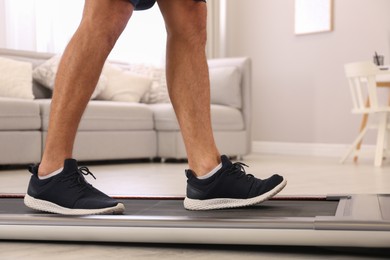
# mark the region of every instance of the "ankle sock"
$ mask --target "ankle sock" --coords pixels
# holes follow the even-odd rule
[[[61,171],[62,173],[63,167],[49,174],[44,176],[39,176],[38,174],[38,178],[41,180],[44,180],[52,177],[60,173]]]
[[[199,179],[205,179],[209,178],[215,174],[216,172],[222,168],[222,163],[220,163],[220,164],[215,167],[215,168],[205,175],[197,177]]]

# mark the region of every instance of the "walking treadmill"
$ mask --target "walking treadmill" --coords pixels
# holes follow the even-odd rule
[[[189,211],[184,209],[182,197],[115,197],[125,204],[126,212],[122,215],[67,216],[37,212],[24,206],[23,201],[23,195],[0,195],[0,240],[71,241],[112,242],[163,243],[262,245],[307,246],[382,248],[390,248],[390,194],[363,194],[319,197],[315,196],[307,197],[276,197],[270,200],[252,207],[245,208],[204,211]]]

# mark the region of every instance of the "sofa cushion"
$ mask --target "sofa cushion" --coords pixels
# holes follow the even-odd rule
[[[0,97],[7,97],[27,99],[33,100],[34,98],[32,87],[32,67],[31,63],[18,61],[6,58],[0,57]]]
[[[243,118],[241,113],[238,109],[230,107],[219,105],[211,105],[211,110],[212,124],[213,130],[220,131],[227,130],[231,131],[240,130],[244,130],[244,123]],[[170,131],[175,130],[179,130],[179,126],[172,106],[171,104],[152,104],[150,106],[154,113],[156,130],[166,130]]]
[[[129,73],[118,66],[108,63],[104,67],[103,73],[107,79],[107,85],[97,97],[97,99],[106,100],[116,101],[131,102],[139,102],[144,94],[149,90],[152,83],[152,79],[147,77],[138,75],[133,73]]]
[[[209,67],[210,85],[210,96],[212,104],[216,104],[230,106],[241,109],[242,107],[241,80],[241,72],[237,66],[226,66],[222,67]],[[142,97],[141,102],[149,104],[170,103],[165,73],[165,69],[141,64],[132,64],[126,69],[135,74],[147,76],[153,79],[153,83],[149,91]]]
[[[210,80],[210,89],[211,103],[229,106],[240,109],[242,107],[241,84],[241,73],[237,67],[231,66],[232,67],[209,68]]]
[[[149,91],[146,92],[141,99],[142,103],[150,104],[163,103],[170,103],[170,100],[167,87],[165,68],[158,67],[151,65],[139,63],[140,64],[131,64],[123,68],[127,71],[134,74],[144,76],[150,78],[152,81]]]
[[[135,103],[115,102],[92,100],[94,101],[90,101],[83,116],[79,127],[79,131],[100,131],[117,130],[121,131],[132,130],[150,130],[154,128],[153,117],[153,112],[144,104]],[[48,122],[50,110],[50,100],[39,100],[41,109],[43,129],[45,132],[48,128]]]
[[[41,125],[41,121],[39,111],[39,106],[36,102],[32,101],[19,99],[0,97],[0,130],[36,130],[40,129]]]
[[[52,91],[54,89],[55,85],[55,81],[58,68],[59,65],[61,60],[61,56],[60,55],[56,55],[54,56],[43,63],[37,66],[33,71],[33,76],[34,80],[35,80],[47,88]],[[95,89],[93,93],[92,94],[91,99],[93,99],[97,97],[107,85],[107,80],[105,76],[101,75],[98,81]]]
[[[18,50],[7,50],[7,53],[3,53],[2,52],[1,57],[12,59],[14,60],[28,62],[32,64],[33,69],[45,62],[53,56],[55,55],[51,54],[47,54],[31,52],[26,52]],[[51,98],[52,94],[50,90],[35,80],[33,80],[33,91],[34,97],[38,99],[47,98]],[[24,56],[23,53],[27,53]]]

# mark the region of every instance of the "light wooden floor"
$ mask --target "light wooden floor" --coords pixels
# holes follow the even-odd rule
[[[163,245],[125,244],[62,243],[40,243],[0,241],[0,259],[40,259],[50,257],[57,259],[198,259],[209,259],[213,258],[224,259],[349,259],[381,259],[377,257],[360,254],[358,249],[346,252],[332,251],[323,248],[291,247],[262,247]],[[306,157],[258,155],[253,154],[244,158],[243,162],[250,166],[246,171],[264,179],[273,173],[279,173],[287,178],[289,184],[279,195],[324,195],[335,194],[390,193],[390,163],[385,161],[383,168],[375,168],[371,161],[363,161],[358,164],[348,163],[340,165],[337,158]],[[98,180],[88,179],[92,184],[107,193],[113,195],[185,195],[185,181],[184,170],[187,164],[153,163],[131,163],[133,164],[101,165],[94,165],[89,167]],[[25,170],[2,170],[0,174],[0,193],[25,193],[29,177],[29,173]]]

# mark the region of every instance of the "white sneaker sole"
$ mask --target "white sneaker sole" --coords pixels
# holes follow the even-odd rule
[[[233,208],[244,207],[253,205],[258,204],[272,197],[281,191],[287,184],[287,180],[284,179],[282,182],[273,189],[259,196],[248,199],[242,199],[222,198],[203,200],[189,199],[191,198],[186,197],[184,201],[184,207],[188,210],[207,210],[220,209]]]
[[[54,203],[34,198],[26,194],[24,198],[24,204],[28,207],[36,210],[53,213],[65,215],[87,215],[110,214],[122,214],[125,208],[123,204],[119,203],[114,207],[98,209],[73,209],[62,207]]]

